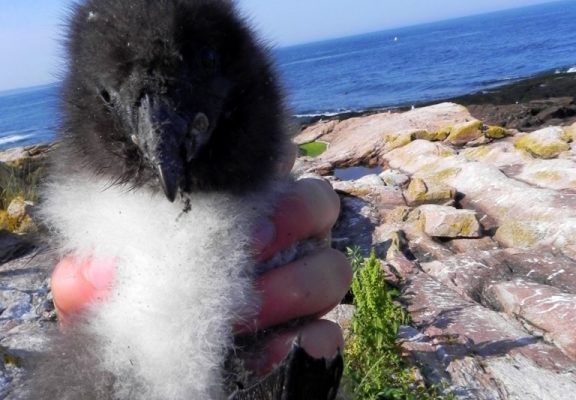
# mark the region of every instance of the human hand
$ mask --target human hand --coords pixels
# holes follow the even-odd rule
[[[267,272],[258,278],[256,285],[262,296],[262,306],[254,322],[236,330],[240,334],[268,328],[303,316],[320,316],[338,304],[348,289],[351,279],[351,268],[344,255],[332,249],[323,249],[316,253],[302,258],[276,269]],[[254,247],[259,261],[265,260],[296,241],[312,237],[321,237],[327,233],[335,222],[339,212],[338,197],[327,183],[313,179],[304,179],[296,182],[292,192],[285,197],[278,206],[272,219],[263,219],[256,230]],[[52,289],[55,305],[61,322],[65,324],[91,304],[105,299],[114,280],[115,264],[113,259],[80,259],[69,255],[58,263],[52,277]],[[280,334],[263,343],[262,359],[253,361],[256,372],[265,373],[284,358],[296,336],[300,336],[302,346],[314,357],[332,357],[343,345],[342,332],[336,324],[323,320],[312,320],[297,330]]]

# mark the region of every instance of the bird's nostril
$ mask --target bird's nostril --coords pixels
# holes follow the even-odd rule
[[[111,97],[108,91],[107,91],[103,89],[103,90],[100,91],[100,96],[105,102],[109,104],[111,101]]]

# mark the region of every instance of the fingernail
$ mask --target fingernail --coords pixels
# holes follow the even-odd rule
[[[114,259],[98,258],[100,259],[92,259],[87,262],[88,263],[87,267],[83,269],[83,274],[86,280],[97,290],[106,290],[110,288],[113,280],[114,274],[115,263]]]
[[[261,218],[256,225],[253,236],[254,238],[254,248],[257,254],[259,254],[271,244],[274,240],[276,235],[276,231],[273,223],[267,218]]]

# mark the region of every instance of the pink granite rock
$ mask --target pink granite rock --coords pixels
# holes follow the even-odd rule
[[[404,196],[408,205],[412,206],[429,203],[438,204],[444,204],[450,202],[456,196],[456,191],[450,186],[423,180],[425,179],[416,178],[411,180],[407,188],[404,192]]]
[[[561,153],[570,149],[570,147],[567,143],[569,139],[566,135],[564,130],[560,127],[547,127],[537,131],[517,137],[515,141],[515,146],[520,149],[524,150],[531,154],[535,157],[548,159],[556,157]]]
[[[438,237],[455,238],[460,237],[475,238],[481,236],[481,229],[476,216],[476,212],[471,210],[460,210],[453,207],[444,206],[432,204],[428,204],[417,207],[424,226],[424,232],[428,235],[434,237]]]
[[[528,333],[514,319],[488,309],[474,302],[462,299],[459,295],[424,274],[417,274],[410,279],[404,288],[406,303],[419,332],[423,337],[419,342],[427,344],[414,346],[409,342],[401,343],[411,358],[430,367],[432,371],[428,376],[432,376],[437,380],[450,382],[452,391],[460,398],[473,399],[569,399],[576,384],[576,375],[573,370],[574,362],[563,354],[559,349]]]
[[[450,126],[475,120],[465,107],[452,103],[443,103],[432,106],[419,108],[403,113],[381,113],[364,117],[351,118],[337,123],[329,134],[318,137],[330,144],[326,152],[318,157],[315,163],[328,162],[336,166],[343,166],[363,164],[376,164],[380,162],[383,154],[399,143],[407,144],[418,131],[436,132]],[[300,134],[308,138],[313,127],[309,127]],[[301,142],[297,135],[296,141]]]
[[[576,295],[563,292],[551,286],[526,281],[522,279],[516,279],[512,281],[495,283],[488,288],[489,293],[501,307],[504,312],[516,316],[528,324],[528,329],[538,333],[543,332],[546,338],[554,343],[570,357],[576,361]]]
[[[417,364],[429,382],[444,382],[459,399],[571,399],[576,391],[576,189],[576,156],[572,128],[556,127],[532,134],[511,130],[488,135],[488,129],[461,107],[453,104],[442,104],[401,113],[383,113],[339,122],[320,139],[331,143],[327,152],[315,159],[303,162],[300,169],[328,173],[336,166],[379,165],[405,177],[402,181],[382,184],[389,176],[383,173],[377,180],[372,176],[346,183],[331,181],[341,193],[345,211],[337,227],[338,234],[360,242],[364,251],[374,246],[383,260],[386,279],[402,288],[401,300],[411,315],[414,326],[402,328],[400,336],[403,353]],[[452,207],[434,205],[436,198],[411,198],[408,183],[424,194],[437,187],[449,188]],[[536,147],[528,150],[520,144],[537,139],[546,144],[549,136],[558,145],[552,152],[539,154]],[[455,126],[471,126],[479,128],[463,141],[444,140]],[[446,215],[466,215],[471,224],[456,223]],[[462,227],[473,227],[471,238],[460,238],[467,235]],[[407,202],[399,201],[398,193],[403,194]]]

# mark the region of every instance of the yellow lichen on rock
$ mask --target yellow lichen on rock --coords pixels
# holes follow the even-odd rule
[[[18,196],[12,200],[6,210],[0,210],[0,230],[6,230],[15,233],[22,234],[36,232],[38,229],[36,224],[28,213],[31,203],[24,200],[23,196]]]
[[[535,157],[547,159],[556,157],[561,153],[570,150],[570,146],[566,140],[565,132],[562,128],[556,127],[548,127],[520,137],[514,142],[515,147],[528,152]]]
[[[482,136],[482,130],[483,125],[482,121],[476,120],[471,121],[463,123],[453,126],[448,137],[446,138],[446,142],[456,145],[462,145],[479,138]]]
[[[461,220],[454,222],[450,225],[450,230],[454,232],[454,237],[478,237],[479,235],[478,231],[479,229],[478,221],[474,218],[475,219],[469,218],[462,218]]]
[[[446,181],[457,176],[461,172],[461,168],[446,168],[439,171],[426,176],[426,180],[431,183],[438,185],[444,185],[444,187],[449,189],[454,190],[445,184]]]
[[[18,219],[12,218],[6,210],[0,210],[0,230],[5,230],[11,232],[17,232],[20,225],[20,221]]]
[[[450,133],[451,127],[446,127],[434,132],[432,132],[425,130],[419,130],[415,131],[412,135],[414,140],[419,140],[417,139],[432,141],[442,141],[446,139]]]
[[[566,141],[567,142],[571,142],[575,140],[576,138],[576,123],[564,128],[563,133],[562,139]]]
[[[402,249],[407,246],[406,240],[402,234],[402,233],[398,231],[393,231],[388,236],[388,241],[391,243],[387,250],[386,255],[386,260],[390,260],[395,258],[399,253],[402,253]]]
[[[436,136],[438,137],[438,140],[444,140],[450,135],[452,130],[452,126],[448,126],[441,128],[436,132]]]
[[[533,176],[537,179],[544,181],[558,181],[563,179],[563,177],[560,172],[556,171],[536,171]]]
[[[26,210],[28,205],[25,199],[21,196],[17,196],[11,201],[7,209],[7,212],[10,218],[17,220],[22,219],[26,214]]]
[[[0,210],[0,230],[5,230],[10,231],[10,219],[6,210]]]
[[[355,197],[363,198],[371,194],[373,192],[367,187],[355,187],[345,192],[348,194]]]
[[[410,207],[403,206],[399,206],[385,213],[385,219],[386,223],[391,224],[400,224],[406,221],[411,211]]]
[[[455,155],[455,153],[453,150],[449,149],[442,149],[438,151],[438,156],[443,157],[449,157]]]
[[[559,141],[554,143],[542,144],[537,142],[526,136],[519,139],[514,145],[518,148],[527,151],[534,156],[547,159],[556,157],[561,153],[570,149],[567,143],[563,141]]]
[[[508,134],[506,129],[502,127],[498,126],[488,126],[486,130],[484,131],[484,135],[489,138],[495,139],[499,139],[504,138]]]
[[[506,247],[529,248],[535,245],[545,237],[544,233],[539,227],[537,222],[529,222],[513,220],[503,222],[497,230],[494,237],[500,244]]]
[[[490,154],[491,150],[492,149],[488,146],[484,145],[483,146],[468,148],[464,149],[460,154],[467,158],[467,159],[474,160],[478,161],[483,159]]]
[[[31,217],[27,214],[19,223],[14,229],[14,233],[21,234],[25,234],[34,233],[38,232],[38,227]]]
[[[430,182],[426,182],[422,179],[418,178],[413,178],[408,187],[404,192],[404,197],[409,205],[414,205],[428,203],[441,203],[449,201],[453,199],[455,195],[455,191],[453,188],[440,184],[430,184]]]
[[[446,237],[450,238],[465,237],[469,238],[481,236],[481,228],[476,216],[476,212],[472,210],[460,209],[456,209],[452,207],[437,205],[427,204],[417,208],[420,212],[420,217],[423,221],[424,231],[427,235],[434,237]]]
[[[386,152],[397,148],[402,147],[412,142],[413,138],[413,132],[401,132],[394,134],[386,134],[384,138],[385,144],[384,148]]]

